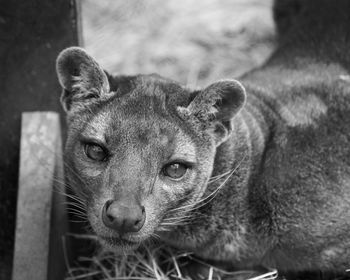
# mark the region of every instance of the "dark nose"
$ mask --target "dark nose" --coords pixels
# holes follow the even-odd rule
[[[102,218],[103,222],[107,227],[117,231],[121,234],[126,233],[139,231],[142,227],[145,221],[146,216],[144,207],[136,203],[131,204],[118,201],[110,200],[105,203],[102,212]]]

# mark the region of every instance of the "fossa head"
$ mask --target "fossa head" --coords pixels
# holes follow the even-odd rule
[[[234,80],[223,80],[212,84],[202,90],[192,91],[172,81],[156,75],[119,76],[113,77],[102,70],[98,63],[81,48],[73,47],[62,51],[57,60],[57,71],[60,83],[63,88],[61,100],[67,114],[68,132],[65,153],[67,164],[67,178],[85,207],[87,218],[93,230],[105,245],[115,248],[133,248],[154,235],[171,229],[185,212],[180,209],[188,209],[200,199],[204,192],[212,171],[216,149],[221,144],[230,136],[232,129],[231,120],[243,106],[245,101],[245,91],[241,84]]]

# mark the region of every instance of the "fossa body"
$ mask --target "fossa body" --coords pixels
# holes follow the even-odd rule
[[[112,76],[103,71],[96,61],[80,48],[70,48],[63,51],[57,59],[57,72],[63,89],[62,102],[67,112],[68,132],[65,157],[70,167],[67,176],[83,203],[92,228],[104,244],[113,248],[135,248],[140,244],[156,236],[169,245],[192,251],[201,258],[231,264],[237,267],[268,266],[284,271],[345,271],[350,265],[350,34],[350,5],[349,1],[277,1],[274,6],[276,23],[279,34],[279,47],[265,65],[248,73],[237,80],[220,80],[201,90],[191,90],[158,75]]]

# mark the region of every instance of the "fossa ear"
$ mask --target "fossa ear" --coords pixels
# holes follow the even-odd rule
[[[59,81],[63,88],[63,92],[61,98],[61,102],[66,112],[70,111],[76,107],[82,107],[97,101],[102,98],[108,95],[110,88],[109,82],[106,74],[96,61],[81,48],[77,47],[71,47],[62,51],[59,55],[56,62],[56,69]]]
[[[202,122],[207,124],[207,128],[214,138],[217,145],[219,145],[227,139],[232,131],[232,120],[245,104],[246,96],[245,89],[241,83],[235,80],[221,80],[210,85],[204,89],[198,92],[186,109],[187,114],[194,116]]]

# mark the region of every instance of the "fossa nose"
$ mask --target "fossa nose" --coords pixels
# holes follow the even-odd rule
[[[102,220],[105,226],[116,231],[121,235],[127,233],[133,232],[137,232],[141,229],[144,224],[146,215],[145,211],[145,207],[136,202],[124,201],[108,200],[105,204],[102,210]]]

